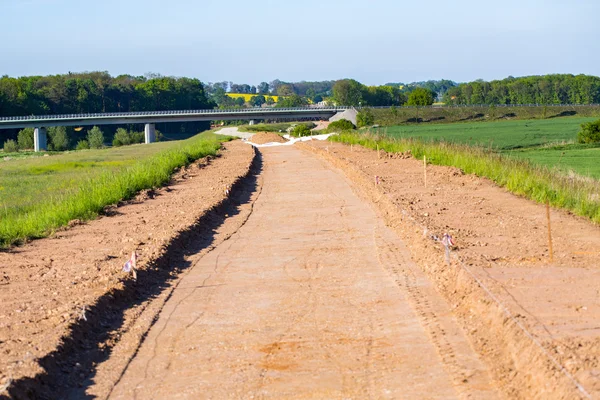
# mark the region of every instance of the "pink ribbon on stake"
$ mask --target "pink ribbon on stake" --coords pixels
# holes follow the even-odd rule
[[[445,259],[448,265],[452,264],[451,263],[450,254],[450,247],[455,245],[454,244],[452,237],[447,233],[445,233],[441,241],[445,249]]]
[[[138,279],[137,278],[136,267],[137,255],[135,251],[133,251],[131,257],[124,265],[122,271],[128,273],[132,272],[134,280]]]
[[[375,176],[375,181],[376,185],[379,185],[380,184],[380,180],[379,176]]]

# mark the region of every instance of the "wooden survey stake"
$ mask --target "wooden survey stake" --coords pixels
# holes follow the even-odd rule
[[[549,202],[547,199],[546,206],[547,226],[548,234],[548,238],[549,254],[550,262],[553,262],[553,247],[551,230],[550,209]]]

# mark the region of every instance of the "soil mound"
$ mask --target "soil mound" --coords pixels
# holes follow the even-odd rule
[[[276,142],[277,143],[284,143],[288,140],[275,133],[267,132],[259,132],[251,137],[249,140],[253,143],[258,144],[263,144]]]

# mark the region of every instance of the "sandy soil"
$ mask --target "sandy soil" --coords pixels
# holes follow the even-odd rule
[[[262,189],[244,226],[227,241],[196,262],[174,292],[112,393],[110,398],[255,398],[495,398],[497,394],[486,367],[473,350],[447,305],[424,274],[411,260],[407,249],[397,235],[385,226],[369,204],[357,197],[344,177],[316,157],[292,147],[276,147],[262,150],[264,157]]]
[[[381,153],[379,158],[375,151],[333,143],[308,142],[303,148],[312,149],[342,168],[367,190],[385,213],[387,222],[408,241],[413,257],[436,283],[437,287],[451,304],[480,352],[493,367],[494,374],[510,397],[547,398],[600,397],[600,268],[598,264],[600,228],[583,219],[560,210],[551,210],[554,262],[549,261],[545,206],[514,196],[485,179],[466,175],[454,168],[428,166],[426,188],[422,161],[400,155]],[[446,263],[441,244],[431,241],[431,235],[441,236],[446,232],[453,235],[456,247],[454,252],[465,264],[454,262],[450,268]],[[507,315],[464,269],[469,269],[509,311],[515,320],[507,319]],[[566,376],[550,358],[555,358],[583,389],[575,391],[575,382]],[[541,343],[549,355],[537,349],[534,341]],[[519,323],[531,334],[530,338],[518,327]],[[381,183],[376,185],[376,175]]]
[[[312,130],[315,131],[324,130],[328,128],[328,127],[331,122],[329,121],[324,121],[320,120],[322,121],[316,121],[316,127]]]
[[[260,132],[250,137],[249,141],[256,144],[277,143],[284,143],[288,140],[278,134],[270,132]]]
[[[211,212],[224,201],[226,189],[234,187],[241,176],[247,174],[254,155],[253,148],[238,141],[225,144],[220,157],[209,161],[203,160],[181,171],[172,185],[159,190],[146,192],[128,204],[110,209],[108,215],[84,225],[73,224],[70,229],[57,233],[54,237],[35,241],[0,254],[0,396],[10,382],[9,392],[16,398],[56,398],[68,388],[85,387],[96,372],[96,364],[107,358],[116,345],[127,346],[119,339],[141,315],[148,305],[148,299],[164,297],[172,281],[187,265],[186,259],[174,257],[174,250],[186,243],[188,231],[200,222],[209,226],[215,218]],[[120,270],[134,249],[139,255],[137,283]],[[138,343],[145,324],[138,324],[141,330],[132,342]],[[152,320],[151,314],[144,322],[149,326]],[[212,238],[213,231],[202,232]]]

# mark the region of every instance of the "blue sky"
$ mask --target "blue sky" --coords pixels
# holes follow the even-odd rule
[[[600,0],[542,1],[521,0],[487,1],[314,0],[278,1],[108,0],[101,1],[71,0],[0,0],[0,75],[41,75],[104,69],[114,75],[123,74],[142,75],[150,71],[166,75],[195,77],[205,81],[230,81],[253,84],[278,78],[287,81],[353,78],[367,84],[377,84],[445,78],[460,81],[553,73],[582,73],[600,76],[600,24],[596,21],[600,12]]]

